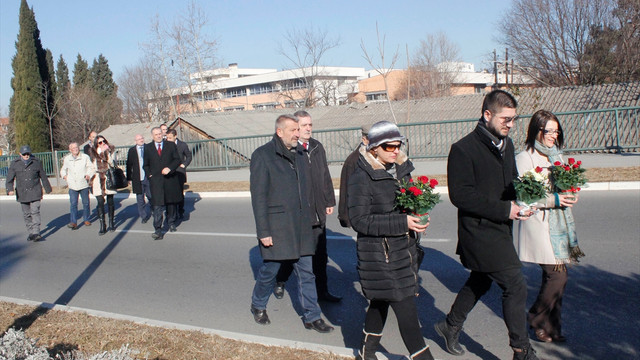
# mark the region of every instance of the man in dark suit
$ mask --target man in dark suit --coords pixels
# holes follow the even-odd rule
[[[258,243],[263,262],[257,274],[250,309],[257,324],[268,325],[270,321],[266,311],[267,304],[276,281],[276,275],[282,262],[289,261],[293,263],[299,286],[298,293],[300,306],[303,310],[304,327],[323,333],[331,332],[334,328],[326,324],[321,317],[321,310],[318,303],[312,264],[312,258],[316,245],[312,233],[312,214],[307,195],[306,187],[308,182],[305,172],[300,170],[296,148],[300,132],[297,118],[292,115],[280,115],[276,121],[276,132],[271,141],[255,150],[251,157],[250,168],[250,185],[251,199],[257,233]]]
[[[180,163],[180,158],[175,143],[162,140],[162,131],[159,127],[155,127],[151,130],[153,141],[145,145],[144,150],[143,165],[143,169],[149,180],[151,192],[151,203],[153,210],[153,215],[154,219],[153,223],[155,231],[152,235],[153,240],[159,240],[163,238],[162,228],[163,220],[163,212],[166,206],[167,214],[167,219],[170,232],[176,232],[176,206],[183,198],[178,177],[176,171]]]
[[[435,324],[435,330],[445,339],[446,351],[455,355],[465,354],[458,341],[464,321],[477,302],[490,288],[495,281],[503,291],[502,301],[503,319],[507,327],[510,345],[514,352],[514,360],[533,360],[538,359],[530,344],[526,326],[525,305],[527,297],[527,285],[521,270],[521,263],[513,245],[512,232],[513,219],[526,220],[528,214],[520,215],[521,206],[516,205],[513,181],[517,176],[513,144],[508,135],[517,118],[516,113],[517,102],[511,94],[501,90],[494,90],[485,96],[482,109],[482,115],[475,130],[454,144],[450,149],[447,168],[449,194],[452,204],[458,208],[458,243],[456,253],[460,255],[461,263],[471,271],[469,278],[458,294],[445,320]]]
[[[177,170],[180,181],[181,189],[185,190],[184,189],[184,185],[187,180],[186,173],[186,169],[192,161],[192,154],[188,146],[185,142],[181,141],[177,138],[177,133],[175,129],[169,129],[166,134],[166,140],[173,142],[177,145],[178,152],[181,158],[181,164]],[[179,219],[184,219],[184,198],[178,205],[178,213],[177,215]]]
[[[98,135],[95,131],[91,131],[88,137],[87,143],[85,144],[83,148],[83,152],[87,155],[90,156],[90,155],[89,151],[94,142],[94,140],[97,136]]]
[[[137,204],[140,219],[143,224],[147,222],[151,216],[151,212],[145,200],[145,195],[148,202],[151,203],[151,193],[149,181],[143,168],[144,150],[144,138],[140,133],[134,136],[136,145],[132,146],[128,151],[126,166],[126,173],[127,179],[132,187],[132,191],[136,194]]]

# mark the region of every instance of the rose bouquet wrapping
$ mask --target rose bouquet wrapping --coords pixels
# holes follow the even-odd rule
[[[553,166],[550,167],[550,171],[554,192],[561,193],[575,193],[581,190],[581,187],[587,183],[587,179],[585,175],[586,170],[581,167],[582,163],[581,161],[577,161],[573,158],[569,158],[568,163],[564,164],[559,161],[554,162]]]
[[[525,208],[525,210],[529,209],[534,204],[538,201],[546,197],[548,186],[548,179],[544,172],[542,167],[537,166],[536,168],[527,171],[520,176],[514,181],[517,203]]]
[[[421,218],[421,224],[426,224],[429,220],[429,212],[434,208],[437,203],[441,202],[439,193],[434,192],[434,188],[438,185],[438,181],[434,178],[430,179],[426,176],[420,176],[415,179],[410,179],[410,181],[401,181],[399,189],[396,194],[395,206],[404,212],[409,213]]]

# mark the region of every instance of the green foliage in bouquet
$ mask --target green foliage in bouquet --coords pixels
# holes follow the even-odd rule
[[[518,200],[528,205],[536,202],[545,197],[547,188],[545,184],[547,180],[546,176],[542,173],[543,169],[540,167],[536,167],[536,168],[528,171],[514,181],[514,185],[516,192],[517,201]]]
[[[581,167],[581,161],[577,161],[573,158],[569,158],[567,164],[564,164],[557,160],[550,169],[551,179],[556,192],[572,192],[574,193],[581,190],[580,187],[585,185],[588,181],[585,175],[586,170]]]
[[[407,213],[421,214],[425,214],[432,210],[435,205],[440,202],[440,194],[433,191],[438,182],[436,179],[430,179],[425,176],[420,176],[416,179],[410,179],[410,181],[401,181],[400,188],[396,193],[397,194],[395,203],[396,207]]]

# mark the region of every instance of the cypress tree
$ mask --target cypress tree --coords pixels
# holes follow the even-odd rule
[[[56,78],[57,92],[63,99],[66,95],[70,87],[69,70],[67,65],[62,56],[61,54],[57,63]]]
[[[33,10],[29,8],[26,0],[22,0],[19,12],[19,31],[16,43],[16,53],[12,60],[12,65],[14,76],[11,81],[13,92],[10,102],[10,119],[14,133],[14,147],[19,147],[28,143],[34,152],[40,152],[49,150],[49,130],[46,118],[42,112],[40,106],[43,100],[43,83],[49,79],[49,71],[46,65],[46,53],[42,47],[38,29]]]
[[[116,94],[116,85],[113,79],[112,72],[109,67],[107,59],[101,54],[100,54],[97,60],[95,58],[91,68],[91,72],[93,80],[93,87],[96,91],[99,96],[104,99],[112,97]]]
[[[55,97],[57,90],[57,86],[55,77],[55,73],[54,62],[52,52],[48,49],[46,49],[46,56],[47,74],[49,78],[47,80],[47,84],[50,91],[49,92],[52,98]]]
[[[87,61],[83,59],[81,55],[78,53],[76,62],[74,66],[73,75],[73,83],[74,87],[78,87],[80,88],[88,86],[92,86],[92,81],[89,70]]]

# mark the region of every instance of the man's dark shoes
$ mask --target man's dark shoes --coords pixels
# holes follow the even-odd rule
[[[169,231],[170,232],[176,232],[177,230],[176,226],[172,224],[171,226],[170,224]]]
[[[162,232],[154,232],[151,236],[153,240],[161,240],[163,239],[163,235]]]
[[[331,326],[325,323],[323,319],[318,319],[310,323],[304,323],[305,328],[308,329],[312,329],[317,331],[321,333],[328,333],[334,330],[335,329]]]
[[[72,230],[77,230],[78,228],[77,229],[77,224],[73,223],[70,223],[66,226]]]
[[[341,301],[342,297],[334,295],[327,291],[319,293],[318,294],[318,299],[324,301],[336,303]]]
[[[464,354],[465,352],[460,345],[458,340],[460,332],[462,329],[461,327],[457,327],[451,326],[444,320],[443,321],[436,323],[434,327],[437,333],[444,338],[446,347],[446,351],[453,355],[460,356]]]
[[[27,241],[34,241],[34,239],[35,235],[33,234],[29,234]]]
[[[285,282],[277,282],[275,286],[274,287],[274,294],[277,299],[282,299],[284,295],[285,287]]]
[[[270,321],[268,316],[266,310],[260,310],[256,308],[253,306],[251,306],[251,312],[253,315],[255,322],[261,325],[266,325],[270,324]]]
[[[551,336],[543,329],[539,328],[541,329],[535,329],[535,335],[537,339],[543,342],[552,342],[553,340]]]
[[[32,241],[35,242],[43,241],[43,237],[39,234],[34,234],[33,237]]]
[[[528,344],[522,348],[513,348],[514,354],[513,356],[513,360],[539,360],[535,353],[536,353],[534,349],[532,348],[530,344]]]
[[[146,217],[141,220],[142,225],[143,224],[147,223],[150,217],[150,216]]]

